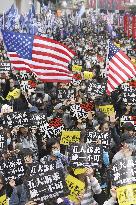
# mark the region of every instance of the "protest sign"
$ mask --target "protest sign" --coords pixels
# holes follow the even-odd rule
[[[67,97],[67,89],[63,88],[59,89],[57,89],[57,98],[60,100],[66,99]]]
[[[0,73],[5,72],[5,71],[10,72],[11,70],[11,66],[10,61],[2,61],[4,62],[0,62]]]
[[[101,83],[97,83],[93,81],[92,80],[89,84],[88,89],[88,94],[90,94],[92,96],[102,96],[106,91],[106,84],[105,83],[99,84]]]
[[[14,179],[18,179],[24,176],[24,169],[25,171],[23,160],[19,155],[15,155],[11,157],[5,162],[6,167],[5,165],[5,174],[6,180]]]
[[[135,131],[136,129],[136,116],[122,116],[120,119],[120,126],[122,127],[124,123],[129,122],[131,122],[135,127]]]
[[[136,183],[136,163],[135,165],[136,156],[132,156],[134,157],[130,157],[123,159],[119,160],[112,165],[112,184],[117,187],[118,187],[130,184]]]
[[[67,145],[71,144],[69,143],[80,142],[80,131],[64,131],[63,129],[61,137],[60,144]]]
[[[86,111],[87,112],[92,111],[94,108],[94,102],[88,102],[80,104],[80,107]]]
[[[95,142],[100,141],[104,148],[108,149],[110,144],[111,138],[111,136],[109,132],[104,132],[106,133],[95,131],[93,131],[87,130],[85,138],[85,142],[90,143],[94,143],[92,142],[97,143]]]
[[[26,189],[27,189],[29,194],[28,194],[30,199],[38,203],[45,202],[51,199],[56,198],[62,197],[69,194],[69,193],[65,180],[65,176],[63,170],[59,169],[54,170],[48,171],[43,174],[42,175],[38,173],[28,178],[26,182],[25,181]]]
[[[104,113],[108,116],[112,115],[115,111],[114,110],[114,109],[113,105],[104,105],[102,106],[103,105],[99,106],[99,110]]]
[[[123,98],[123,102],[126,104],[130,104],[135,105],[136,101],[136,88],[130,84],[130,82],[126,83],[124,83],[121,85]]]
[[[36,175],[38,172],[38,175],[44,175],[44,173],[45,173],[52,170],[56,169],[56,162],[50,161],[52,162],[46,161],[43,163],[45,164],[41,163],[33,163],[30,167],[30,176]]]
[[[76,117],[78,119],[83,118],[87,118],[87,112],[83,109],[81,108],[80,104],[73,104],[75,105],[71,105],[70,108],[70,113],[72,117]]]
[[[73,65],[72,67],[72,71],[75,72],[81,72],[82,70],[82,66],[80,65]]]
[[[46,115],[42,113],[38,113],[34,114],[30,114],[29,119],[29,124],[35,126],[39,126],[45,122],[46,122]]]
[[[100,164],[102,160],[103,150],[101,145],[94,144],[88,143],[72,143],[68,148],[68,157],[70,164],[71,167],[89,167],[87,166],[95,167],[99,167]]]
[[[67,185],[70,191],[70,193],[68,197],[72,202],[77,202],[75,203],[79,202],[78,198],[80,194],[85,192],[85,183],[84,183],[76,178],[70,175],[67,175],[66,180]]]
[[[54,133],[54,137],[55,135],[57,137],[62,131],[63,129],[64,131],[64,124],[62,119],[60,118],[56,118],[58,117],[54,118],[53,119],[49,121],[49,126],[52,127]]]
[[[0,150],[1,152],[5,150],[6,152],[7,148],[7,138],[4,133],[0,131]]]
[[[8,205],[8,203],[6,195],[7,194],[0,196],[0,205]]]
[[[4,118],[3,124],[6,128],[8,126],[10,128],[17,126],[28,126],[29,124],[29,120],[27,112],[15,112],[7,114],[4,116]]]
[[[122,187],[117,188],[117,196],[119,204],[120,205],[127,205],[136,204],[136,184],[129,184],[131,185],[127,185]]]
[[[93,72],[85,71],[84,72],[84,79],[87,80],[92,79],[94,75]]]

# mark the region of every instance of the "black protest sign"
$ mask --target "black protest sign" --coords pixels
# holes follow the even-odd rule
[[[5,175],[5,169],[6,165],[4,159],[1,159],[0,162],[0,175],[1,173],[4,177]]]
[[[57,98],[60,100],[69,99],[74,98],[76,93],[76,89],[72,88],[67,89],[65,88],[60,88],[62,89],[58,89],[57,92]]]
[[[6,180],[14,179],[18,179],[24,176],[24,169],[25,171],[23,160],[19,155],[13,155],[15,156],[11,156],[5,163],[6,165],[5,170],[5,174]]]
[[[47,172],[53,170],[57,169],[56,168],[56,162],[50,161],[52,162],[48,161],[43,162],[45,163],[34,163],[31,165],[30,172],[30,176],[37,175],[37,174],[41,176],[42,175],[43,175]]]
[[[7,150],[7,138],[3,132],[0,132],[0,150],[1,152],[5,150]]]
[[[112,184],[117,187],[124,186],[124,185],[136,183],[136,156],[132,156],[134,157],[129,157],[116,161],[112,166],[112,174],[111,176],[112,180]]]
[[[12,128],[13,126],[12,113],[8,113],[10,114],[4,114],[3,119],[3,125],[2,123],[3,127],[7,127]]]
[[[14,112],[12,113],[7,114],[4,116],[4,120],[3,124],[6,128],[8,126],[10,128],[17,126],[28,126],[29,124],[29,118],[27,112]]]
[[[33,126],[38,126],[43,125],[46,121],[46,115],[41,113],[36,114],[38,113],[34,114],[30,114],[29,119],[29,124]]]
[[[131,49],[128,49],[127,51],[127,55],[130,56],[135,56],[136,58],[136,51]]]
[[[96,96],[96,95],[100,96],[104,94],[105,94],[106,90],[106,85],[104,82],[103,84],[97,83],[93,81],[89,83],[88,90],[88,94],[92,94],[90,95],[94,96],[92,95]]]
[[[123,83],[121,87],[123,92],[122,93],[123,97],[122,95],[123,99],[123,102],[126,104],[134,104],[135,106],[136,100],[136,88],[132,86],[131,87],[129,83]]]
[[[121,117],[120,120],[120,126],[122,127],[124,123],[129,122],[131,122],[135,127],[135,131],[136,129],[136,116],[125,116],[125,115]]]
[[[66,99],[67,97],[67,89],[63,88],[59,89],[57,91],[57,98],[60,100]]]
[[[70,108],[70,113],[72,117],[76,117],[78,119],[83,118],[87,118],[87,114],[88,114],[85,110],[81,108],[80,104],[73,104],[75,105],[71,105]]]
[[[70,145],[68,149],[68,156],[71,168],[72,167],[85,167],[89,166],[94,167],[99,167],[99,166],[102,161],[103,150],[101,145],[99,145],[88,143],[74,143]]]
[[[49,126],[48,122],[41,122],[43,123],[39,125],[39,129],[40,133],[42,133],[46,139],[49,138],[55,137],[54,136],[54,129],[53,131],[52,127]]]
[[[89,131],[89,130],[86,132],[85,141],[88,143],[96,142],[95,143],[99,141],[100,141],[104,148],[107,148],[105,149],[109,148],[110,143],[111,139],[111,136],[109,132],[104,132],[106,133],[95,131]]]
[[[64,131],[64,124],[62,119],[57,117],[52,119],[49,121],[49,126],[52,127],[54,133],[54,137],[55,135],[57,137],[62,131],[63,129]]]
[[[4,62],[0,62],[0,73],[3,72],[8,71],[8,73],[11,69],[11,66],[10,61],[2,61]]]
[[[72,88],[70,88],[67,90],[67,94],[66,98],[69,99],[74,99],[76,94],[76,89]]]
[[[42,175],[38,174],[28,178],[25,184],[26,184],[26,189],[27,189],[29,194],[29,198],[33,201],[37,202],[38,203],[45,202],[51,199],[56,198],[54,199],[68,195],[69,192],[65,181],[65,176],[63,170],[59,169],[57,169],[55,170],[49,171],[45,173]]]

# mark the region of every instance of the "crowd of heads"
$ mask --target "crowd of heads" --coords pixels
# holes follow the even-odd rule
[[[1,171],[0,180],[0,197],[6,194],[6,198],[9,199],[9,205],[27,205],[44,204],[48,205],[63,204],[83,204],[87,205],[96,204],[104,204],[110,197],[110,192],[116,204],[117,202],[116,190],[112,185],[113,181],[111,177],[112,163],[132,157],[135,157],[136,145],[135,120],[136,112],[136,104],[131,102],[129,98],[124,100],[124,91],[122,86],[119,86],[110,96],[106,94],[106,65],[108,45],[107,41],[110,39],[125,52],[129,55],[130,59],[135,57],[136,42],[133,38],[128,39],[124,34],[122,26],[118,27],[117,23],[118,15],[114,14],[113,28],[112,33],[107,27],[107,22],[104,18],[104,14],[96,14],[90,11],[84,14],[83,18],[77,18],[73,14],[56,17],[53,13],[47,12],[45,14],[37,15],[33,23],[39,25],[39,30],[34,33],[59,41],[75,51],[76,55],[69,65],[69,69],[73,72],[73,80],[69,83],[45,83],[38,81],[34,75],[23,71],[19,72],[11,69],[7,72],[1,72],[0,87],[0,103],[1,111],[0,128],[1,142],[4,135],[4,140],[1,146],[1,160],[0,167]],[[32,167],[35,163],[40,166],[52,163],[56,170],[61,168],[66,177],[69,174],[81,183],[79,187],[85,184],[84,190],[80,191],[76,201],[72,198],[67,198],[68,194],[61,197],[51,197],[43,202],[36,201],[34,197],[27,195],[25,184],[30,180]],[[92,132],[92,142],[93,146],[102,146],[103,148],[101,155],[102,161],[97,160],[98,162],[97,166],[77,166],[76,168],[83,168],[76,173],[69,160],[70,135],[66,140],[68,144],[61,143],[63,131],[76,131],[80,133],[78,140],[72,141],[81,145],[86,145]],[[0,63],[9,62],[9,60],[1,39],[1,44]],[[13,172],[13,168],[11,162],[15,164],[15,169],[17,169],[16,160],[19,159],[23,168],[23,172]],[[28,32],[26,27],[23,28],[16,25],[14,31]],[[92,78],[85,78],[84,72],[92,72]],[[73,71],[74,64],[81,67],[81,71]],[[106,106],[113,106],[109,113]],[[127,120],[122,123],[122,119],[125,115]],[[102,105],[106,110],[99,109]],[[37,173],[36,176],[43,177]],[[42,175],[47,175],[43,171]],[[135,82],[134,78],[131,82]],[[75,194],[71,192],[71,196]],[[129,91],[131,96],[131,89]]]

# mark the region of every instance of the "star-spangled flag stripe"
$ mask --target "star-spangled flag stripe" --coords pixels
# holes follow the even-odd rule
[[[136,67],[132,63],[126,54],[120,49],[110,42],[109,43],[108,62],[108,72],[107,89],[107,93],[109,96],[111,92],[115,90],[118,86],[124,82],[125,82],[129,79],[134,78],[132,77],[136,76]]]
[[[4,42],[6,46],[10,60],[14,69],[19,70],[24,70],[31,71],[35,73],[39,79],[48,82],[68,82],[72,80],[72,74],[68,69],[68,65],[72,58],[74,57],[75,53],[64,45],[54,40],[47,38],[39,36],[32,35],[20,33],[11,32],[7,31],[2,31]]]
[[[39,72],[44,75],[47,75],[45,74],[49,72],[48,71],[52,72],[52,73],[56,71],[58,71],[60,75],[63,71],[66,74],[71,76],[71,72],[68,70],[66,70],[62,68],[59,66],[52,65],[48,64],[47,63],[45,67],[44,64],[42,69],[41,67],[43,66],[39,66],[33,65],[33,70],[31,71],[35,72],[34,68],[35,68],[37,73]],[[13,54],[8,54],[10,55],[10,59],[12,62],[12,64],[17,68],[15,69],[20,71],[23,70],[25,68],[26,71],[30,71],[30,67],[29,64],[25,58],[23,61],[23,58],[21,62],[21,59],[16,55],[15,57],[15,53],[13,57]],[[46,67],[46,71],[45,69]]]

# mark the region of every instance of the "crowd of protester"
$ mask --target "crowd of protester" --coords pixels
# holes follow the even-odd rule
[[[113,28],[115,36],[107,28],[107,23],[103,18],[102,14],[96,15],[96,22],[94,23],[90,15],[86,14],[76,26],[70,17],[58,17],[59,24],[54,30],[49,27],[40,35],[58,40],[66,45],[70,48],[76,51],[76,55],[69,66],[70,71],[73,65],[78,65],[82,66],[82,73],[74,71],[73,73],[75,77],[71,83],[64,84],[62,83],[44,83],[37,81],[34,89],[23,90],[20,84],[15,71],[1,73],[0,88],[1,125],[0,132],[6,136],[7,140],[7,150],[1,153],[1,160],[7,160],[12,156],[16,156],[20,155],[24,158],[25,172],[23,178],[6,180],[2,173],[0,176],[0,196],[6,195],[9,205],[36,205],[37,203],[28,198],[24,183],[29,174],[29,168],[32,163],[39,162],[44,163],[48,161],[54,161],[57,168],[61,168],[66,175],[69,173],[76,178],[85,183],[85,191],[78,196],[78,203],[73,202],[66,197],[51,200],[43,204],[52,205],[59,204],[63,205],[67,204],[72,205],[94,205],[98,204],[111,205],[118,204],[116,188],[112,186],[111,180],[109,176],[109,171],[112,164],[118,160],[130,157],[135,155],[136,147],[132,144],[136,136],[135,127],[131,122],[127,122],[120,126],[120,120],[122,116],[136,115],[136,105],[131,103],[127,104],[123,101],[123,91],[120,87],[109,96],[106,94],[106,90],[101,94],[88,93],[88,88],[91,83],[96,84],[102,84],[106,83],[106,74],[107,44],[108,39],[111,39],[114,43],[131,57],[136,57],[128,53],[129,49],[136,50],[136,41],[131,38],[129,39],[126,37],[121,26],[119,28],[115,18]],[[81,174],[75,175],[69,164],[66,146],[60,144],[61,133],[50,138],[45,134],[41,133],[38,126],[23,126],[8,127],[2,125],[3,117],[10,112],[15,112],[26,112],[30,114],[44,114],[47,122],[54,118],[61,118],[64,125],[64,130],[75,131],[81,131],[80,143],[85,143],[85,137],[87,134],[87,129],[99,131],[105,133],[110,133],[111,139],[108,149],[104,149],[103,154],[103,160],[101,165],[96,169],[89,167]],[[72,116],[70,110],[70,105],[93,102],[94,107],[92,111],[88,111],[87,116],[77,118]],[[76,90],[75,95],[70,98],[58,99],[58,89],[64,89],[68,90],[73,88]],[[107,105],[112,104],[114,108],[114,112],[109,116],[102,112],[97,108],[101,105]],[[0,62],[9,61],[1,40],[1,45]],[[93,73],[92,79],[84,79],[83,74],[85,70]],[[102,142],[98,141],[96,143],[100,144]],[[5,104],[7,107],[4,109]],[[130,138],[132,139],[130,144]]]

